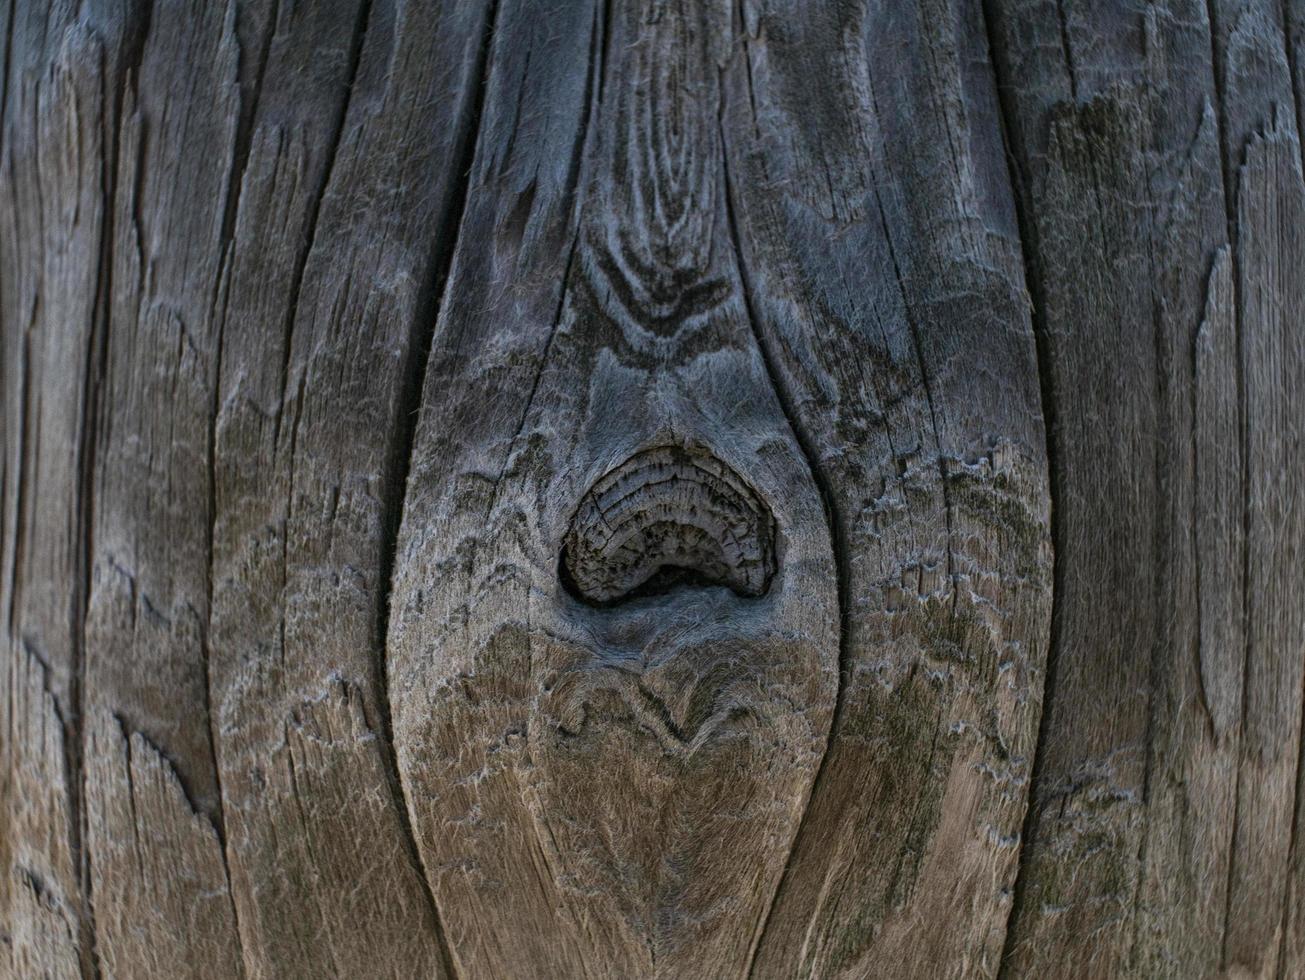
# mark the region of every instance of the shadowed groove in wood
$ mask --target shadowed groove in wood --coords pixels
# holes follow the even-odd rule
[[[9,78],[12,61],[12,44],[15,13],[18,5],[17,0],[10,0],[6,18],[3,51],[3,62],[0,62],[0,155],[4,152],[7,143],[5,126],[9,89]]]
[[[208,496],[209,518],[207,584],[209,619],[199,637],[204,669],[205,712],[210,733],[210,747],[217,797],[213,820],[226,880],[239,951],[240,975],[249,973],[245,963],[245,934],[241,926],[240,908],[232,886],[230,850],[226,826],[222,771],[217,758],[218,727],[213,710],[212,654],[210,636],[213,627],[214,553],[218,514],[218,422],[222,412],[222,365],[227,317],[225,313],[218,321],[214,374],[220,383],[214,385],[208,432]],[[362,0],[350,25],[344,90],[327,129],[326,165],[312,194],[304,236],[291,281],[283,331],[285,336],[280,391],[285,391],[294,325],[303,278],[316,241],[317,224],[321,205],[331,181],[373,11],[373,0]],[[235,258],[233,250],[253,141],[260,124],[260,101],[272,46],[281,27],[282,3],[274,0],[266,13],[265,31],[257,50],[254,69],[248,87],[241,86],[241,116],[237,129],[234,161],[229,176],[220,234],[223,274],[213,288],[230,290],[230,277]],[[386,742],[380,744],[381,759],[386,759]],[[278,430],[285,409],[277,414]]]
[[[1219,14],[1216,0],[1204,0],[1212,72],[1211,83],[1214,96],[1211,107],[1217,130],[1218,155],[1227,237],[1226,256],[1231,269],[1230,284],[1233,297],[1233,327],[1236,348],[1235,369],[1237,400],[1236,432],[1242,445],[1246,445],[1246,416],[1244,362],[1242,347],[1242,304],[1240,298],[1241,278],[1237,273],[1241,260],[1238,248],[1238,225],[1235,181],[1223,149],[1227,144],[1228,127],[1225,117],[1226,90],[1220,50]],[[1250,555],[1247,533],[1249,528],[1249,501],[1241,513],[1242,575],[1241,615],[1245,623],[1251,600],[1247,589]],[[1219,958],[1226,964],[1228,924],[1232,911],[1235,853],[1230,858],[1223,883],[1223,925]],[[1240,718],[1246,716],[1246,649],[1251,641],[1247,630],[1242,651],[1241,679]],[[1244,494],[1249,479],[1249,460],[1243,455],[1239,477]],[[1236,833],[1240,794],[1234,789],[1232,820],[1234,837]],[[1287,915],[1289,903],[1284,903],[1283,916]],[[1211,279],[1215,276],[1212,264]]]
[[[73,713],[64,741],[70,807],[73,811],[70,823],[74,859],[80,883],[79,934],[78,950],[82,977],[101,977],[90,866],[85,748],[86,741],[84,691],[86,664],[86,635],[94,565],[94,494],[100,403],[107,385],[106,372],[112,315],[116,198],[118,190],[120,142],[118,133],[128,78],[138,79],[153,14],[152,0],[131,7],[129,18],[122,31],[119,72],[110,78],[108,57],[101,63],[102,105],[101,134],[105,145],[101,171],[102,221],[93,305],[94,320],[88,332],[87,391],[85,396],[77,465],[80,476],[78,534],[82,544],[74,614],[72,687]],[[8,49],[12,33],[12,17],[19,0],[12,0],[9,34],[6,39],[6,79],[12,64]],[[4,132],[4,109],[8,94],[8,82],[0,107],[0,139]],[[220,821],[215,827],[221,842],[223,830]]]
[[[304,246],[295,267],[290,286],[284,326],[285,339],[281,366],[279,390],[286,393],[292,354],[292,344],[295,321],[299,311],[299,301],[310,255],[316,242],[318,222],[323,199],[331,182],[361,61],[363,46],[372,17],[375,0],[365,0],[361,5],[353,28],[346,94],[340,105],[326,156],[326,169],[309,211]],[[278,431],[282,420],[283,411],[277,415]],[[279,16],[279,5],[273,17]]]
[[[835,497],[792,402],[792,397],[776,370],[762,330],[753,298],[753,285],[744,257],[734,202],[734,191],[729,160],[730,150],[724,127],[725,100],[723,93],[720,117],[724,209],[740,278],[741,292],[754,342],[769,382],[817,490],[829,534],[835,572],[839,622],[838,680],[830,725],[816,770],[802,805],[777,884],[751,944],[746,969],[748,978],[754,976],[759,951],[774,912],[784,890],[813,799],[825,773],[830,747],[844,710],[849,666],[848,633],[850,575],[847,568],[848,541],[834,501]],[[751,89],[751,73],[745,21],[739,0],[738,25],[743,40],[738,57],[742,57],[748,72],[748,84]]]
[[[247,93],[242,90],[236,142],[225,195],[220,236],[223,273],[214,283],[214,307],[218,304],[217,293],[230,285],[225,275],[230,269],[232,244],[259,103],[259,96],[272,42],[278,26],[279,2],[269,13],[257,55],[252,90]],[[211,654],[208,622],[199,637],[204,676],[204,711],[209,732],[209,755],[216,787],[215,809],[208,815],[219,845],[238,942],[243,946],[237,905],[231,892],[231,880],[221,775],[216,753],[217,729],[212,709]],[[213,601],[213,556],[217,514],[217,421],[220,410],[220,385],[214,384],[208,428],[207,464],[208,482],[207,490],[208,524],[206,575],[207,602],[211,617]],[[214,377],[221,379],[225,319],[218,317],[214,351]],[[116,717],[127,745],[133,734],[124,718]],[[166,760],[167,754],[161,745],[153,745],[154,750]],[[171,759],[180,785],[185,786],[180,770]],[[245,971],[242,947],[238,961],[243,976]],[[192,801],[192,810],[202,812]]]
[[[394,753],[394,740],[387,661],[387,642],[396,554],[416,428],[434,336],[451,265],[461,233],[479,136],[500,0],[491,0],[484,18],[484,28],[473,73],[475,91],[468,103],[466,120],[460,120],[461,133],[454,163],[458,175],[447,212],[439,222],[446,245],[436,250],[413,322],[414,340],[408,346],[407,360],[403,373],[404,387],[399,400],[398,429],[391,448],[382,521],[383,541],[378,579],[383,589],[377,604],[377,641],[374,658],[384,766],[406,847],[430,906],[445,971],[455,980],[461,975],[455,949],[449,941],[438,904],[414,834],[409,804]]]
[[[1027,884],[1023,861],[1034,825],[1034,806],[1045,760],[1044,746],[1049,734],[1049,713],[1046,709],[1054,695],[1060,622],[1060,587],[1063,571],[1059,558],[1061,530],[1057,501],[1060,495],[1062,475],[1056,461],[1056,405],[1049,366],[1042,281],[1037,268],[1037,250],[1031,246],[1037,231],[1026,216],[1025,179],[1009,134],[1015,118],[992,31],[992,0],[984,0],[979,6],[989,53],[989,64],[997,94],[1002,136],[1019,234],[1019,243],[1030,300],[1042,414],[1045,422],[1048,487],[1050,502],[1053,578],[1049,644],[1042,693],[1043,710],[1040,716],[1030,776],[1030,789],[1020,835],[1020,857],[996,975],[1001,979],[1008,975],[1008,958],[1013,932],[1011,927],[1023,903]]]

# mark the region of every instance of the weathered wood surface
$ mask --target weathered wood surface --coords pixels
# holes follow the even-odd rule
[[[1305,410],[1305,203],[1292,49],[1282,18],[1300,4],[1179,1],[1127,18],[1108,7],[1048,18],[1042,4],[994,5],[992,24],[1040,327],[1057,523],[1056,615],[1042,743],[1007,960],[1016,974],[1064,970],[1074,975],[1299,977],[1305,969],[1296,905],[1303,871],[1296,848],[1303,670],[1305,666],[1305,578],[1300,561],[1305,538]]]
[[[1305,865],[1298,851],[1305,651],[1305,310],[1305,6],[1298,0],[1165,0],[1139,5],[947,0],[906,3],[686,0],[213,2],[0,0],[0,486],[0,614],[6,627],[0,703],[0,975],[61,977],[1293,977],[1305,974]]]

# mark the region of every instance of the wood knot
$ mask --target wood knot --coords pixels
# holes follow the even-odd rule
[[[586,493],[573,516],[560,554],[559,575],[571,595],[592,605],[609,606],[638,597],[664,593],[679,585],[724,585],[741,596],[756,597],[765,593],[775,570],[773,515],[758,495],[733,469],[711,454],[675,446],[661,446],[637,453],[599,479]]]

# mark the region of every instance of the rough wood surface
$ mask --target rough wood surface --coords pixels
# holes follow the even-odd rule
[[[890,962],[896,975],[926,977],[996,971],[1009,908],[1039,713],[1050,599],[1047,486],[1035,358],[1014,211],[1002,158],[995,86],[982,66],[985,53],[976,7],[943,4],[807,16],[796,4],[765,5],[747,16],[729,107],[731,174],[749,291],[769,361],[823,480],[837,528],[844,620],[841,687],[830,743],[755,964],[758,976],[866,976]],[[809,86],[812,71],[847,80],[835,86]]]
[[[1305,863],[1300,852],[1305,597],[1305,5],[1299,0],[1173,0],[1085,5],[1028,0],[564,0],[322,0],[0,0],[0,758],[0,977],[1294,977],[1305,973]]]
[[[1172,0],[1138,12],[1124,6],[1050,13],[1044,3],[989,4],[1042,343],[1056,519],[1056,612],[1044,729],[1007,962],[1013,974],[1288,977],[1300,972],[1283,929],[1293,913],[1287,885],[1300,873],[1295,841],[1305,637],[1300,605],[1305,518],[1300,494],[1305,376],[1305,255],[1300,150],[1283,17],[1292,4]]]
[[[837,685],[839,601],[828,527],[812,472],[785,418],[756,343],[730,228],[718,114],[721,68],[730,54],[730,11],[667,8],[658,16],[628,8],[576,13],[575,28],[549,34],[532,11],[499,21],[487,68],[488,95],[465,214],[428,369],[396,563],[389,659],[396,746],[419,843],[460,969],[479,976],[721,976],[746,968],[825,745]],[[578,544],[590,500],[612,488],[661,530],[630,541],[631,567],[651,572],[663,546],[700,582],[646,598],[616,568],[577,566],[580,597],[569,595],[559,574],[562,548]],[[559,114],[577,97],[571,146],[548,168],[540,167],[538,141],[511,121],[536,117],[534,104],[499,117],[501,83]],[[778,541],[775,576],[733,583],[712,556],[768,550],[772,521]],[[627,480],[651,454],[679,462],[660,480]],[[573,62],[554,78],[568,86],[590,65],[584,87],[554,90],[529,67]],[[694,469],[722,483],[701,495],[682,491]],[[479,233],[516,221],[512,238]],[[752,518],[724,519],[722,513],[752,508]],[[614,511],[607,526],[617,535],[626,527]]]

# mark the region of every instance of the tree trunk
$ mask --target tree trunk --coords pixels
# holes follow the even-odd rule
[[[1298,844],[1305,644],[1305,102],[1305,1],[1199,0],[1050,5],[1032,0],[690,0],[201,2],[0,0],[1,616],[6,627],[0,697],[0,965],[22,977],[1305,977],[1305,861]]]

